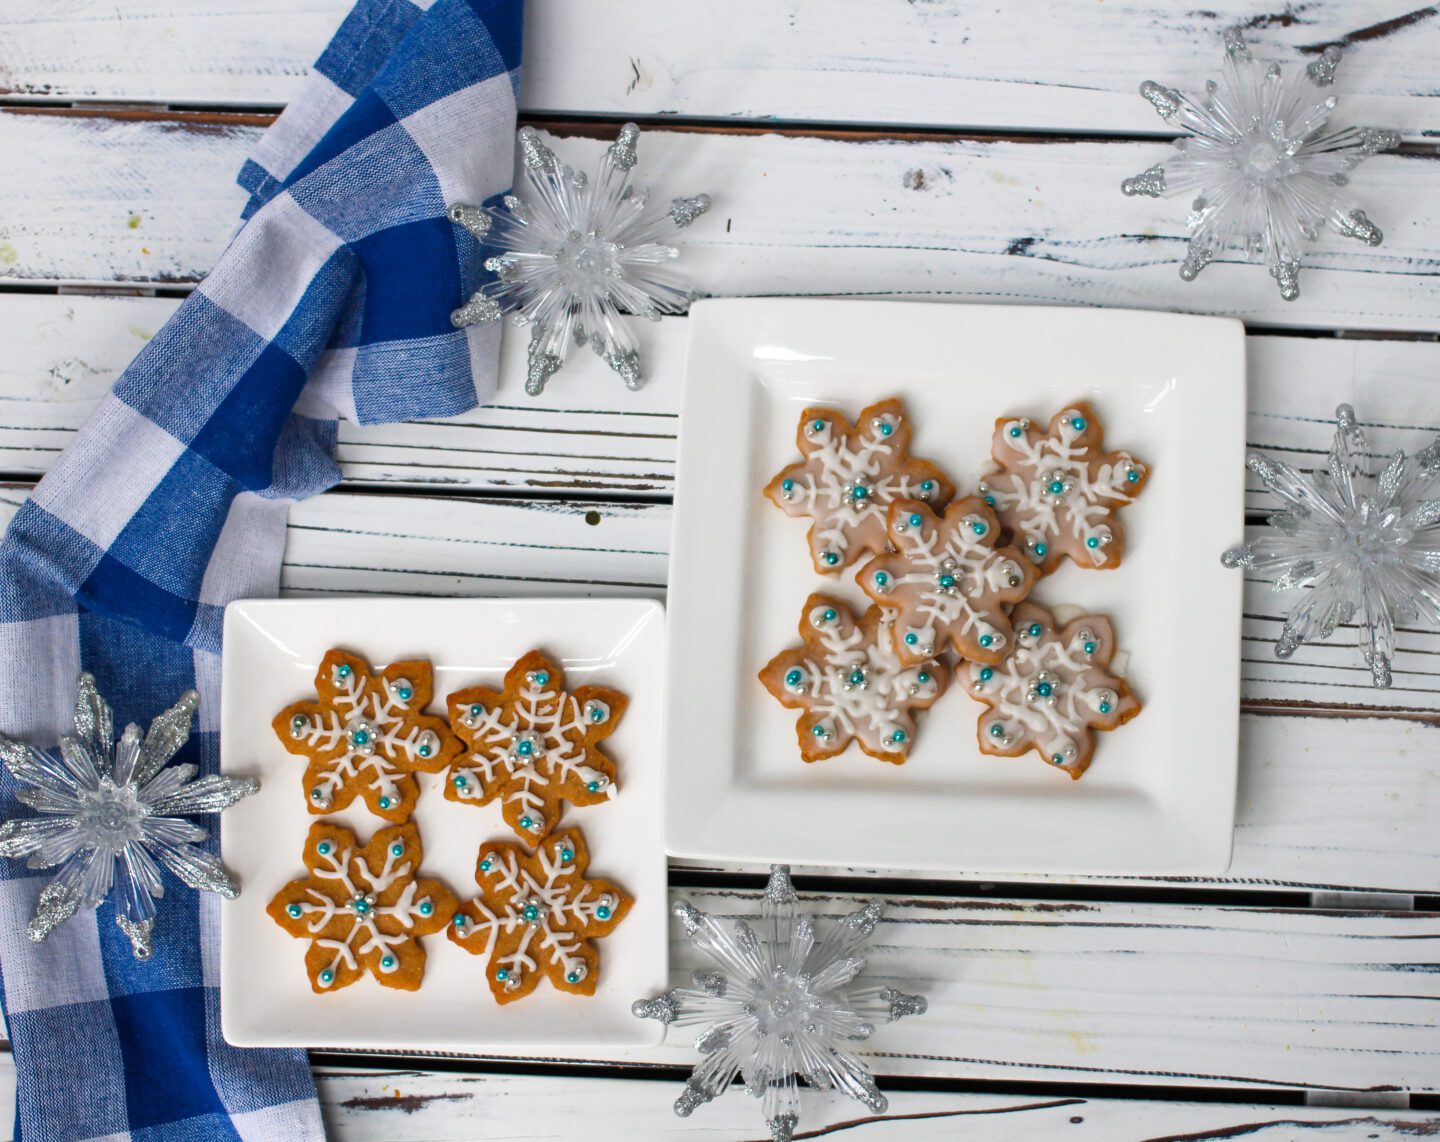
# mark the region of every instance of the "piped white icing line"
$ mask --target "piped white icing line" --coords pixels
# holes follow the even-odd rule
[[[843,745],[854,737],[875,753],[903,754],[908,750],[916,732],[910,707],[927,705],[939,695],[940,666],[932,661],[905,667],[893,647],[894,612],[882,610],[871,639],[843,607],[822,602],[809,608],[806,621],[816,634],[803,648],[801,660],[785,667],[780,677],[786,692],[799,698],[815,719],[816,736],[825,746]]]
[[[1145,474],[1145,466],[1123,452],[1104,454],[1091,472],[1096,453],[1092,443],[1079,440],[1089,426],[1079,409],[1066,409],[1051,433],[1031,439],[1029,418],[1018,418],[1001,425],[1005,446],[1020,456],[1003,462],[1003,467],[980,484],[980,491],[1023,542],[1026,550],[1037,562],[1046,556],[1037,553],[1037,544],[1047,550],[1066,535],[1081,543],[1094,566],[1103,566],[1111,560],[1107,550],[1113,539],[1111,516],[1114,508],[1129,502],[1135,493],[1129,473]],[[1078,419],[1083,427],[1073,427]]]
[[[878,557],[859,572],[865,590],[894,598],[896,637],[910,649],[905,658],[928,657],[944,650],[944,642],[951,637],[967,638],[999,656],[1009,647],[1009,625],[1000,610],[1002,602],[1016,600],[1016,589],[1023,584],[1025,572],[1008,549],[987,546],[981,539],[993,539],[999,525],[972,511],[959,518],[937,521],[926,512],[906,513],[903,507],[892,513],[891,540],[901,558]]]
[[[593,715],[603,713],[602,722],[610,716],[609,705],[598,699],[582,704],[574,695],[551,684],[539,685],[530,671],[516,701],[482,707],[477,715],[472,704],[459,719],[466,731],[468,751],[452,768],[452,774],[465,777],[465,784],[451,784],[457,798],[480,801],[497,780],[503,784],[502,804],[513,804],[532,821],[531,835],[542,836],[556,823],[547,816],[544,791],[561,787],[573,776],[586,785],[597,784],[596,792],[612,799],[618,790],[604,772],[584,763],[589,751],[583,743]]]
[[[1038,746],[1051,764],[1066,769],[1084,768],[1093,749],[1092,726],[1110,722],[1118,712],[1135,704],[1121,681],[1106,673],[1101,664],[1108,654],[1107,641],[1099,621],[1083,621],[1065,641],[1031,607],[1017,609],[1014,631],[1015,648],[1006,660],[995,667],[966,661],[957,672],[966,691],[992,705],[980,720],[982,739],[1008,751]]]
[[[312,714],[297,715],[291,724],[290,736],[321,754],[344,746],[344,751],[334,758],[320,763],[325,769],[307,792],[313,810],[322,811],[331,808],[336,790],[358,776],[363,786],[375,790],[376,798],[389,797],[391,805],[399,805],[398,778],[437,754],[442,744],[434,731],[405,723],[414,713],[414,685],[405,679],[387,679],[378,674],[362,678],[358,669],[342,675],[337,664],[332,677],[336,690],[332,702]],[[367,737],[363,745],[355,744],[357,730]],[[430,753],[422,756],[420,749],[428,744]],[[411,698],[399,697],[408,687]]]
[[[568,929],[583,928],[612,919],[619,901],[613,893],[599,889],[576,870],[573,847],[570,861],[563,860],[562,852],[572,844],[565,835],[545,839],[530,861],[522,861],[514,846],[502,845],[485,854],[490,867],[479,871],[486,893],[503,901],[500,912],[491,911],[483,896],[472,901],[480,919],[467,916],[468,923],[451,934],[465,946],[476,940],[484,942],[467,950],[490,958],[502,934],[520,933],[515,949],[491,961],[491,969],[508,973],[503,983],[507,990],[518,990],[523,974],[545,967],[557,967],[565,979],[578,983],[589,972],[586,958],[580,953],[587,939]],[[534,919],[526,917],[526,908],[534,910]],[[598,915],[602,908],[610,909],[606,917]]]
[[[393,853],[393,843],[385,847],[385,861],[379,875],[372,875],[358,849],[348,844],[341,848],[329,837],[330,853],[316,852],[317,866],[311,873],[312,880],[339,882],[347,903],[340,903],[314,888],[306,888],[306,899],[294,903],[302,910],[300,917],[317,945],[335,952],[327,967],[333,977],[342,964],[349,969],[358,969],[360,957],[378,949],[382,959],[389,954],[393,963],[387,968],[377,960],[377,970],[387,974],[400,966],[399,947],[413,938],[410,931],[422,914],[420,908],[430,897],[417,895],[420,889],[412,879],[403,889],[398,900],[388,905],[378,905],[377,898],[398,881],[412,875],[408,850],[397,856]],[[338,917],[351,925],[342,939],[321,938],[317,935]],[[402,933],[392,936],[381,932],[377,922],[382,916],[397,920],[402,926]],[[357,909],[358,901],[366,904],[363,912]],[[320,977],[321,987],[329,985]]]
[[[781,507],[790,515],[807,515],[815,521],[809,539],[815,562],[837,569],[851,562],[855,532],[867,522],[883,532],[885,512],[897,498],[935,502],[942,490],[939,481],[929,477],[916,479],[903,468],[912,461],[897,450],[894,442],[900,434],[902,417],[889,411],[856,426],[854,434],[838,430],[833,413],[812,413],[803,427],[809,449],[804,460],[783,470],[778,494]]]

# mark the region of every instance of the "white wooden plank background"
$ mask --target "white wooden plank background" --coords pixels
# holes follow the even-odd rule
[[[1186,203],[1126,197],[1117,189],[1122,179],[1165,157],[1158,142],[855,140],[762,134],[653,131],[641,142],[645,171],[661,172],[674,192],[712,191],[712,213],[687,232],[686,268],[699,288],[715,295],[875,296],[996,302],[1080,304],[1229,314],[1272,325],[1440,331],[1440,196],[1433,194],[1439,155],[1381,155],[1355,172],[1351,188],[1387,236],[1377,249],[1328,234],[1318,242],[1302,276],[1302,304],[1284,303],[1264,270],[1222,259],[1188,285],[1178,278]],[[0,111],[0,152],[9,156],[10,178],[0,182],[0,282],[186,284],[204,274],[225,244],[243,196],[232,180],[260,129],[222,116],[161,117],[125,112],[90,114]],[[605,142],[570,137],[564,153],[576,166],[592,167]]]
[[[1261,53],[1299,63],[1336,38],[1352,42],[1339,89],[1348,121],[1400,125],[1410,140],[1440,139],[1436,8],[1320,0],[1270,11],[1024,1],[980,11],[952,0],[879,6],[866,0],[745,0],[679,6],[656,0],[531,2],[522,106],[530,115],[677,116],[735,123],[727,133],[658,131],[641,148],[647,166],[681,189],[710,189],[717,207],[694,232],[688,260],[697,281],[715,294],[854,294],[1116,305],[1238,314],[1252,322],[1250,441],[1305,467],[1325,450],[1334,404],[1350,399],[1387,443],[1416,448],[1439,426],[1440,344],[1404,338],[1440,330],[1440,154],[1428,143],[1365,165],[1354,187],[1388,235],[1379,251],[1324,239],[1294,307],[1278,302],[1263,271],[1222,264],[1188,287],[1174,276],[1183,205],[1123,199],[1117,181],[1162,156],[1165,127],[1133,92],[1143,77],[1196,88],[1219,65],[1218,29],[1241,20]],[[1291,664],[1269,658],[1276,602],[1252,583],[1246,594],[1245,706],[1253,711],[1295,702],[1404,717],[1244,716],[1235,866],[1219,881],[1143,882],[1181,900],[1191,886],[1307,890],[1356,912],[1123,902],[1122,881],[1090,882],[1098,900],[895,899],[875,967],[897,962],[932,996],[932,1014],[893,1027],[873,1060],[879,1073],[925,1079],[1185,1086],[1338,1094],[1437,1090],[1440,915],[1376,911],[1440,889],[1437,634],[1407,632],[1395,690],[1379,698],[1356,675],[1348,642],[1304,649]],[[192,285],[223,248],[241,198],[232,175],[269,114],[179,114],[163,106],[279,107],[346,7],[346,0],[13,1],[0,10],[0,103],[88,100],[155,103],[151,112],[0,112],[0,338],[0,479],[35,477],[175,300],[24,296],[9,287]],[[288,593],[663,593],[683,321],[650,329],[654,382],[636,398],[588,365],[569,368],[541,402],[518,396],[512,344],[499,406],[447,423],[342,430],[340,457],[352,492],[318,497],[293,512],[283,582]],[[758,1119],[751,1101],[734,1095],[682,1125],[667,1110],[679,1081],[328,1072],[319,1077],[331,1131],[342,1138],[561,1137],[612,1118],[633,1135],[750,1136]],[[1438,1114],[897,1092],[877,1137],[1147,1136],[1388,1137],[1440,1132]],[[1027,142],[873,130],[878,126],[1059,132]],[[853,1103],[811,1103],[806,1125],[858,1130]],[[608,1062],[690,1064],[694,1053],[675,1043]],[[754,896],[716,890],[687,894],[720,911],[753,912]],[[1278,335],[1278,328],[1378,330],[1382,341]],[[766,121],[815,123],[808,138],[755,132]],[[565,138],[564,153],[584,166],[603,144]],[[377,484],[451,496],[357,495]],[[1073,138],[1097,132],[1149,137],[1105,143]],[[0,521],[25,492],[0,488]],[[0,1104],[13,1077],[0,1058]],[[1252,487],[1251,513],[1271,505]]]
[[[438,490],[598,491],[669,496],[673,488],[686,322],[672,317],[641,329],[648,380],[638,393],[628,392],[603,368],[581,355],[539,399],[523,396],[513,383],[524,344],[506,339],[506,385],[493,405],[445,420],[361,427],[342,421],[338,455],[347,483]],[[1440,435],[1440,342],[1253,334],[1248,339],[1249,444],[1301,468],[1311,469],[1329,445],[1329,419],[1342,401],[1354,404],[1371,431],[1376,452],[1419,449]],[[179,299],[0,293],[0,342],[10,347],[0,358],[0,473],[13,477],[41,474],[135,353],[180,304]],[[1250,512],[1273,511],[1278,503],[1252,476],[1245,505]]]
[[[1133,1],[1064,5],[1028,0],[986,6],[939,0],[876,7],[865,0],[727,0],[725,4],[642,0],[532,0],[528,4],[521,107],[536,114],[590,113],[1124,133],[1163,132],[1164,126],[1136,92],[1146,77],[1195,91],[1219,69],[1222,29],[1241,23],[1263,57],[1302,67],[1328,43],[1347,43],[1341,111],[1348,122],[1400,127],[1412,139],[1440,135],[1435,68],[1436,11],[1416,3],[1312,1],[1303,5],[1216,3],[1203,10]],[[122,3],[10,0],[0,11],[0,95],[29,100],[95,100],[227,105],[285,104],[349,6],[346,0],[128,0]]]
[[[635,1138],[672,1136],[681,1131],[698,1142],[761,1141],[758,1103],[737,1093],[703,1108],[687,1121],[678,1120],[670,1109],[679,1078],[613,1079],[510,1074],[464,1074],[414,1070],[370,1070],[325,1066],[315,1071],[327,1133],[346,1142],[474,1142],[476,1138],[571,1142],[582,1122],[587,1142],[630,1142]],[[1058,1135],[1074,1142],[1172,1142],[1179,1138],[1245,1137],[1263,1142],[1288,1142],[1298,1136],[1332,1139],[1411,1139],[1434,1132],[1438,1117],[1426,1112],[1060,1097],[891,1091],[885,1116],[869,1116],[856,1103],[816,1091],[803,1094],[802,1138],[839,1133],[884,1142],[948,1142],[960,1133],[974,1142],[1049,1142]],[[15,1072],[7,1056],[0,1059],[0,1142],[12,1142]]]
[[[582,501],[494,501],[330,494],[296,505],[291,515],[282,586],[287,594],[566,595],[663,595],[669,508]],[[1344,719],[1246,714],[1242,716],[1240,782],[1234,864],[1224,877],[1187,879],[1173,883],[1221,887],[1440,893],[1440,851],[1420,841],[1440,830],[1440,727],[1413,719]],[[0,489],[0,524],[23,498],[23,488]],[[1299,686],[1281,693],[1314,693]]]

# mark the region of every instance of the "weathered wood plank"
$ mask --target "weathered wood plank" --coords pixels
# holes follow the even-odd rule
[[[857,1049],[878,1076],[1002,1081],[1111,1083],[1207,1087],[1261,1092],[1430,1093],[1440,1088],[1440,1033],[1433,1014],[1440,997],[1440,913],[1338,911],[891,896],[868,951],[867,979],[927,995],[927,1014],[883,1026]],[[690,1067],[697,1061],[693,1029],[672,1029],[662,1043],[650,1047],[560,1050],[526,1061]],[[725,922],[759,916],[761,892],[670,890],[671,901],[684,898]],[[804,908],[832,921],[868,899],[861,893],[800,893]],[[676,922],[671,935],[671,985],[683,985],[695,969],[712,966],[679,937]],[[662,1109],[680,1092],[678,1076],[651,1095]]]
[[[452,420],[372,427],[342,424],[339,454],[347,481],[354,483],[442,490],[626,493],[666,497],[672,491],[685,321],[675,318],[644,329],[652,379],[639,394],[627,393],[592,355],[582,353],[538,401],[522,395],[523,337],[506,337],[498,404]],[[1329,446],[1334,407],[1345,400],[1358,406],[1377,452],[1422,447],[1440,428],[1440,343],[1257,335],[1250,337],[1250,443],[1302,468],[1314,468]],[[131,355],[178,304],[170,299],[11,295],[0,295],[0,339],[14,348],[0,364],[0,472],[26,476],[41,474]],[[1270,649],[1291,599],[1254,580],[1246,596],[1244,690],[1248,702],[1311,702],[1433,712],[1440,709],[1440,631],[1405,630],[1393,689],[1376,693],[1354,649],[1354,631],[1342,630],[1327,644],[1303,647],[1290,662],[1276,662]],[[445,507],[426,501],[416,506],[365,506],[366,513],[393,512],[406,538],[363,544],[355,533],[327,532],[312,553],[318,568],[346,564],[345,579],[375,590],[459,591],[430,574],[438,567],[463,567],[427,529],[444,526]],[[662,588],[669,519],[661,510],[649,532],[639,561],[619,579]],[[1273,511],[1276,501],[1256,483],[1246,501],[1251,512]],[[325,577],[295,566],[297,589],[324,589]],[[1209,557],[1242,537],[1238,519],[1234,536],[1216,537]]]
[[[927,1015],[888,1026],[861,1049],[878,1073],[891,1075],[1301,1089],[1429,1091],[1440,1082],[1440,1035],[1433,1017],[1440,993],[1440,914],[1336,913],[1237,908],[892,898],[872,944],[868,970],[875,981],[925,993],[931,1004]],[[657,1047],[604,1053],[615,1061],[687,1064],[696,1061],[692,1033],[674,1031]],[[725,919],[759,914],[759,893],[672,892]],[[833,918],[856,907],[862,898],[847,893],[804,896],[810,909]],[[672,984],[706,964],[687,944],[671,939]]]
[[[1219,262],[1189,285],[1178,278],[1185,205],[1120,195],[1120,180],[1164,156],[1156,142],[873,141],[735,133],[656,131],[643,144],[647,170],[667,173],[667,188],[710,190],[716,209],[689,232],[686,263],[696,285],[717,296],[800,295],[949,298],[993,302],[1086,304],[1229,314],[1272,325],[1440,331],[1440,254],[1431,238],[1440,224],[1440,155],[1380,156],[1357,172],[1353,187],[1388,233],[1378,249],[1326,235],[1309,261],[1300,302],[1284,303],[1263,270]],[[214,263],[232,227],[241,196],[231,181],[257,131],[221,116],[169,117],[0,113],[0,149],[12,157],[10,176],[0,188],[0,281],[93,283],[194,281]],[[579,167],[594,164],[603,142],[573,137],[563,147]]]
[[[1315,2],[1270,13],[1237,2],[1173,11],[1132,0],[1097,5],[1027,2],[987,7],[937,0],[878,10],[865,0],[736,0],[724,5],[674,5],[661,0],[635,0],[599,5],[583,0],[547,0],[528,4],[521,106],[530,112],[664,115],[1004,129],[1152,133],[1164,127],[1135,92],[1146,77],[1196,90],[1219,69],[1221,29],[1243,23],[1263,55],[1298,68],[1333,41],[1351,45],[1340,91],[1346,121],[1400,126],[1410,138],[1440,135],[1434,63],[1435,10],[1418,4]],[[348,7],[348,0],[256,0],[133,0],[112,4],[12,0],[0,14],[0,95],[29,100],[94,100],[226,105],[286,104]]]
[[[610,491],[667,495],[672,492],[686,332],[685,318],[672,318],[641,327],[648,380],[638,393],[627,392],[593,355],[580,352],[539,399],[522,394],[524,336],[505,337],[500,389],[494,405],[452,419],[376,426],[342,424],[338,453],[347,483],[485,492],[503,489]],[[1316,338],[1256,334],[1248,337],[1249,444],[1303,469],[1312,468],[1328,449],[1334,408],[1344,401],[1356,406],[1378,452],[1424,447],[1440,430],[1440,344],[1434,341]],[[40,475],[141,346],[179,305],[178,299],[0,293],[0,341],[11,348],[0,362],[0,472],[16,476]],[[1251,513],[1275,510],[1274,498],[1252,476],[1246,506]]]
[[[445,1074],[421,1071],[370,1071],[323,1067],[315,1072],[327,1129],[336,1142],[447,1142],[513,1135],[541,1142],[565,1142],[576,1137],[579,1123],[590,1142],[628,1142],[633,1139],[676,1138],[730,1142],[763,1136],[758,1103],[737,1090],[681,1120],[670,1109],[677,1082],[640,1079],[592,1079],[544,1076]],[[860,1105],[826,1092],[803,1093],[800,1138],[864,1129],[859,1136],[889,1142],[948,1142],[960,1135],[975,1142],[1049,1142],[1059,1135],[1073,1142],[1154,1142],[1181,1137],[1289,1140],[1299,1135],[1341,1138],[1402,1139],[1440,1132],[1440,1113],[1416,1111],[1382,1111],[1057,1097],[893,1091],[885,1115],[869,1116]]]
[[[471,499],[329,494],[298,504],[292,511],[282,580],[285,593],[300,597],[334,594],[506,595],[664,595],[669,533],[669,507],[577,501],[480,501]],[[1225,877],[1179,883],[1243,887],[1260,885],[1311,890],[1440,892],[1440,781],[1434,720],[1320,718],[1247,714],[1242,717],[1240,781],[1234,863]],[[1397,665],[1398,694],[1377,694],[1358,681],[1326,687],[1325,679],[1348,678],[1340,665],[1314,668],[1310,685],[1246,682],[1249,700],[1280,698],[1326,701],[1336,691],[1377,702],[1418,703],[1434,709],[1435,689],[1409,692],[1416,654],[1406,650]],[[24,488],[0,488],[0,525],[23,499]],[[1275,663],[1274,674],[1287,680],[1301,667]],[[1267,662],[1268,647],[1250,648],[1246,657]],[[1334,654],[1348,668],[1349,647]]]

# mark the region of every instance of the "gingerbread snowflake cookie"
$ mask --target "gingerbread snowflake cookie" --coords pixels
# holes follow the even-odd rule
[[[993,509],[1012,540],[1045,575],[1053,571],[1066,555],[1080,567],[1107,569],[1120,565],[1124,547],[1124,532],[1113,514],[1143,491],[1149,472],[1145,465],[1123,452],[1105,453],[1102,447],[1102,427],[1090,404],[1080,400],[1057,414],[1043,433],[1028,417],[997,419],[991,452],[999,469],[980,485],[981,496]]]
[[[312,824],[303,854],[308,876],[285,885],[270,902],[266,911],[290,936],[311,941],[304,960],[314,991],[324,994],[348,986],[368,971],[381,985],[404,990],[418,990],[425,970],[426,952],[419,939],[448,926],[459,903],[453,893],[437,880],[416,878],[423,855],[418,829],[412,823],[380,829],[363,848],[348,829],[325,821]]]
[[[271,725],[286,749],[309,760],[304,779],[310,811],[317,814],[343,809],[360,796],[372,813],[397,824],[409,819],[418,795],[414,772],[436,772],[448,765],[462,748],[443,717],[424,714],[433,693],[433,671],[430,662],[420,660],[396,662],[377,672],[360,656],[334,648],[325,655],[316,674],[317,699],[294,703],[278,714]]]
[[[814,568],[821,573],[837,572],[868,552],[877,554],[886,550],[886,513],[893,502],[904,497],[941,507],[954,493],[954,486],[934,463],[909,457],[912,429],[901,400],[891,398],[864,409],[854,425],[835,409],[806,408],[798,424],[797,441],[803,460],[780,471],[764,489],[766,495],[788,515],[813,519],[808,538]]]
[[[611,882],[586,877],[589,857],[583,832],[573,827],[545,838],[533,853],[509,842],[488,842],[480,848],[475,875],[481,894],[460,907],[449,930],[449,939],[470,953],[486,958],[487,982],[496,1001],[503,1005],[530,995],[545,977],[559,990],[581,995],[594,995],[599,977],[599,954],[592,941],[608,936],[627,914],[634,900]]]
[[[452,728],[465,744],[465,751],[454,761],[446,785],[447,799],[479,806],[499,799],[504,819],[519,836],[533,841],[553,829],[563,813],[563,800],[579,806],[600,804],[617,794],[615,763],[600,749],[600,742],[614,731],[629,702],[618,690],[589,686],[567,691],[563,670],[540,651],[530,651],[507,672],[501,692],[476,686],[450,695],[448,701]]]
[[[806,600],[799,626],[802,645],[781,652],[758,674],[762,683],[785,707],[803,711],[796,725],[802,758],[809,763],[841,754],[853,740],[871,757],[898,764],[905,762],[916,733],[914,711],[928,708],[947,690],[947,671],[933,660],[906,666],[895,651],[893,612],[872,606],[857,623],[843,601],[816,592]]]
[[[857,582],[873,601],[896,612],[892,626],[898,658],[908,666],[928,661],[950,644],[965,657],[988,663],[999,663],[1010,651],[1008,607],[1025,598],[1039,573],[1015,548],[998,546],[1000,528],[992,511],[977,497],[951,502],[942,519],[919,501],[898,501],[889,508],[888,525],[894,553],[875,557],[857,573]]]
[[[970,695],[990,708],[979,720],[978,735],[981,752],[1013,758],[1033,749],[1049,763],[1078,779],[1090,764],[1095,748],[1094,731],[1112,730],[1139,714],[1141,706],[1124,681],[1107,671],[1116,646],[1109,618],[1083,614],[1059,629],[1049,612],[1027,601],[1016,606],[1012,616],[1014,646],[1010,656],[997,666],[963,661],[956,670],[959,683]]]

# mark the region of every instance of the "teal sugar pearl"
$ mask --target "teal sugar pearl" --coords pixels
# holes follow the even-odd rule
[[[1076,417],[1072,419],[1071,424],[1072,428],[1077,432],[1085,431],[1086,425],[1086,421],[1080,417]]]
[[[1103,715],[1108,715],[1111,711],[1112,707],[1110,703],[1106,702],[1099,703],[1099,712]]]
[[[918,636],[913,632],[909,632],[904,636],[904,640],[907,645],[912,646],[916,645],[918,642]]]
[[[823,561],[829,566],[836,566],[839,562],[839,555],[833,552],[826,552],[823,557]]]
[[[495,973],[496,980],[501,982],[506,981],[509,977],[509,973],[508,969],[500,968]]]
[[[612,913],[611,907],[604,905],[597,907],[596,914],[597,918],[603,921],[609,919]]]
[[[925,685],[930,682],[931,678],[928,672],[922,671],[916,675],[916,682],[921,685]]]
[[[573,850],[566,848],[561,851],[560,856],[561,862],[568,864],[573,860],[574,855]]]
[[[481,871],[487,871],[491,868],[492,864],[491,858],[487,857],[480,862],[479,867]]]
[[[1037,543],[1034,548],[1035,553],[1038,558],[1044,558],[1047,553],[1048,549],[1046,545],[1042,543]]]
[[[420,903],[418,907],[421,915],[427,917],[433,914],[434,908],[433,903],[427,900]]]
[[[389,970],[394,968],[396,962],[393,956],[387,955],[380,960],[382,969]]]
[[[1042,626],[1038,623],[1033,623],[1028,627],[1028,632],[1031,637],[1039,637],[1042,633]]]
[[[466,776],[463,774],[457,774],[453,779],[453,784],[456,788],[463,789],[468,783]]]
[[[1086,539],[1086,546],[1091,549],[1096,549],[1099,545],[1099,539],[1095,536],[1091,536]]]
[[[1019,426],[1012,426],[1009,430],[1009,436],[1012,438],[1017,438],[1021,435],[1022,431]]]
[[[794,488],[794,480],[788,478],[783,480],[781,486],[783,491],[792,491]]]
[[[381,810],[389,809],[393,803],[391,798],[387,796],[383,796],[379,798],[378,805]]]
[[[823,724],[817,724],[812,727],[812,735],[816,737],[822,737],[825,735],[826,731]]]
[[[920,527],[923,522],[922,518],[918,513],[910,515],[909,520],[909,525],[912,527]]]
[[[592,781],[587,784],[587,790],[592,793],[598,792],[600,788],[600,783],[597,781]]]
[[[528,830],[532,828],[533,824],[532,818],[528,816],[523,816],[519,823],[522,829]]]
[[[548,685],[550,678],[547,672],[541,671],[536,673],[535,680],[535,684],[542,687]]]
[[[924,480],[920,486],[922,492],[929,493],[933,492],[935,489],[935,483],[931,480]]]
[[[1060,766],[1064,764],[1064,759],[1063,755],[1057,754],[1052,756],[1051,760],[1053,765]]]
[[[791,670],[786,674],[785,679],[786,684],[790,686],[798,685],[803,680],[803,674],[798,668]]]
[[[979,671],[979,679],[983,682],[988,681],[993,677],[994,673],[993,668],[986,666]]]
[[[1127,473],[1126,480],[1130,483],[1137,483],[1140,478],[1138,471],[1132,470]]]
[[[299,904],[292,903],[287,908],[287,912],[290,917],[295,918],[301,917],[302,909]]]
[[[879,429],[881,435],[888,437],[893,433],[894,429],[893,425],[882,422]]]
[[[1004,729],[1003,725],[999,723],[991,724],[989,731],[992,737],[998,738],[1004,736]]]
[[[993,636],[989,634],[984,634],[979,637],[979,644],[983,647],[989,648],[993,644],[994,640]]]
[[[334,972],[328,969],[324,969],[319,975],[319,979],[322,984],[329,985],[334,979]]]
[[[349,678],[353,672],[352,667],[348,664],[341,663],[337,670],[337,675],[342,679]]]
[[[1083,644],[1083,650],[1086,655],[1093,655],[1096,650],[1096,643],[1089,641]]]
[[[322,841],[317,846],[317,851],[320,855],[325,856],[330,854],[332,850],[332,846],[330,842],[326,841]]]
[[[833,609],[827,609],[823,612],[822,617],[823,621],[828,622],[833,622],[837,617],[837,612]]]
[[[1053,692],[1053,685],[1048,682],[1041,682],[1036,685],[1036,693],[1042,697],[1049,697]]]
[[[404,851],[404,847],[403,843],[397,842],[391,845],[390,852],[393,857],[399,857],[403,855]]]
[[[826,423],[821,419],[815,419],[810,426],[813,432],[818,433],[824,429]]]
[[[453,919],[453,925],[458,928],[464,928],[468,922],[468,918],[462,913],[457,913]]]
[[[566,975],[567,982],[571,984],[577,984],[581,978],[578,972],[571,972]]]
[[[992,495],[988,495],[983,498],[985,503],[992,508],[996,506],[996,498]]]
[[[399,687],[396,692],[398,698],[402,701],[409,701],[413,696],[413,690],[408,687]]]

